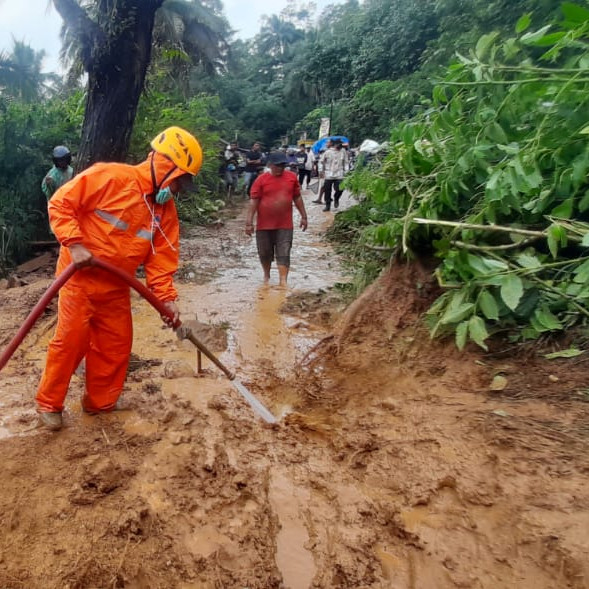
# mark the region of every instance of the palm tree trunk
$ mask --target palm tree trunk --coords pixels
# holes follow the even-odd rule
[[[93,21],[75,0],[52,0],[66,24],[74,29],[82,45],[82,56],[85,70],[88,74],[88,86],[85,115],[76,169],[81,170],[98,161],[125,161],[138,104],[151,56],[152,36],[155,14],[164,0],[123,0],[116,3],[114,9],[111,2],[99,0],[98,6],[100,15]]]

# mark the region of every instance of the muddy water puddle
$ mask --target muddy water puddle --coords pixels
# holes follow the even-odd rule
[[[243,221],[240,217],[230,222],[236,227],[229,228],[236,236],[240,251],[239,266],[219,269],[215,280],[207,284],[184,283],[179,285],[180,305],[183,319],[222,326],[227,332],[227,349],[215,354],[240,380],[253,375],[258,378],[266,366],[278,377],[286,378],[292,375],[296,364],[324,333],[307,323],[302,330],[300,320],[279,312],[291,292],[324,290],[345,278],[329,246],[320,240],[321,232],[329,225],[330,219],[320,215],[320,208],[311,209],[309,204],[309,216],[316,221],[305,234],[295,228],[291,270],[288,289],[278,288],[276,269],[272,269],[270,284],[264,286],[254,240],[241,234]],[[161,359],[164,364],[179,360],[196,369],[196,349],[188,342],[178,342],[168,331],[158,335],[161,325],[156,313],[151,312],[146,302],[136,300],[134,304],[135,341],[133,351],[141,357]],[[202,410],[213,394],[221,392],[237,395],[219,369],[203,356],[202,363],[205,373],[202,379],[191,380],[177,379],[164,384],[166,392],[179,387],[178,394],[191,400]],[[277,392],[271,411],[280,417],[287,415],[297,400]]]

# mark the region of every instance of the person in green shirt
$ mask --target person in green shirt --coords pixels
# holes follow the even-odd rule
[[[53,167],[48,172],[42,181],[41,188],[47,199],[49,201],[55,191],[73,177],[73,169],[70,164],[72,158],[70,150],[65,146],[61,145],[55,147],[52,154]]]

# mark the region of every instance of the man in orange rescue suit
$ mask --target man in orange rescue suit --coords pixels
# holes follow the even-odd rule
[[[134,275],[139,264],[144,264],[147,285],[166,305],[174,319],[161,318],[170,325],[180,317],[172,278],[178,267],[179,224],[173,197],[185,182],[198,173],[202,163],[202,150],[196,138],[180,127],[170,127],[158,135],[151,143],[152,150],[144,162],[134,166],[120,163],[96,163],[59,189],[53,196],[48,207],[51,226],[61,245],[56,274],[60,274],[72,261],[79,269],[60,290],[56,331],[49,345],[46,365],[36,397],[40,422],[51,430],[62,428],[62,410],[72,374],[82,359],[86,359],[86,387],[82,402],[83,410],[92,414],[115,409],[124,384],[132,343],[132,325],[129,286],[118,278],[92,265],[93,256],[99,257]]]

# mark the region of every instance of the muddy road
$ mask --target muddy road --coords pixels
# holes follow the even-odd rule
[[[192,230],[184,236],[179,284],[181,316],[281,421],[277,427],[264,426],[219,370],[203,359],[204,374],[195,375],[196,353],[191,343],[178,341],[146,303],[133,297],[135,333],[133,355],[124,397],[130,410],[110,415],[88,416],[81,413],[82,380],[74,378],[68,396],[64,430],[56,434],[37,428],[33,399],[55,318],[55,306],[48,310],[0,375],[2,482],[0,489],[0,587],[56,589],[384,588],[399,589],[586,589],[589,585],[589,428],[585,361],[557,360],[549,364],[507,353],[482,356],[475,350],[459,355],[450,343],[431,343],[417,319],[431,298],[427,272],[417,267],[395,267],[347,309],[333,284],[344,280],[339,261],[322,236],[332,219],[305,193],[310,222],[307,234],[296,231],[289,290],[263,285],[254,242],[243,234],[244,209],[236,205],[236,217],[219,226]],[[0,342],[5,345],[50,282],[50,265],[20,275],[16,286],[0,291]],[[505,378],[501,390],[489,390],[496,374]]]

